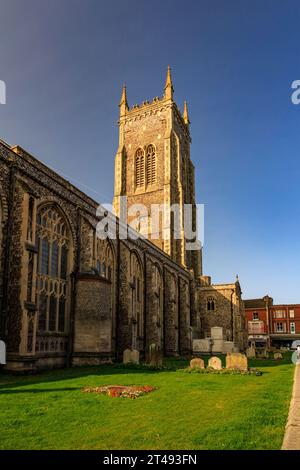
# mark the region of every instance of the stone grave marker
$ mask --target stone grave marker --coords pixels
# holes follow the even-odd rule
[[[244,371],[248,369],[248,362],[247,358],[245,354],[237,353],[228,353],[226,356],[226,368],[228,369],[239,370]]]
[[[0,364],[5,365],[6,363],[6,346],[4,341],[0,340]]]
[[[247,358],[254,358],[256,357],[256,353],[255,348],[251,347],[250,347],[248,348],[247,348],[246,352]]]
[[[126,349],[123,353],[123,363],[126,364],[131,363],[135,364],[139,364],[139,351],[135,350]]]
[[[162,366],[163,362],[163,354],[160,348],[154,343],[149,346],[149,351],[147,355],[147,360],[146,362],[150,365],[155,367],[159,367]]]
[[[216,370],[221,370],[222,368],[222,363],[220,358],[215,356],[214,356],[210,358],[208,362],[208,367],[210,367]]]
[[[221,327],[215,326],[217,327],[211,327],[211,338],[215,340],[223,340],[223,328]]]
[[[210,352],[211,346],[211,339],[209,338],[205,339],[193,339],[193,352]]]
[[[205,367],[204,360],[200,358],[193,358],[190,362],[190,368],[195,369],[204,369]]]

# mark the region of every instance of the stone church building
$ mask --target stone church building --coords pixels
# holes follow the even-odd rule
[[[137,349],[142,359],[153,343],[167,356],[188,355],[193,353],[193,340],[208,337],[212,326],[222,327],[225,340],[232,341],[237,349],[244,350],[246,343],[245,313],[238,280],[232,284],[212,285],[209,277],[202,275],[202,250],[187,250],[185,237],[176,237],[173,217],[161,222],[153,240],[144,236],[124,239],[121,235],[122,197],[126,196],[128,206],[141,203],[147,208],[153,204],[178,205],[181,216],[180,232],[184,233],[183,205],[192,205],[192,226],[196,226],[194,167],[190,157],[190,124],[186,102],[182,114],[174,101],[171,73],[169,68],[163,96],[129,108],[124,86],[120,103],[119,142],[115,163],[115,187],[113,204],[116,215],[117,237],[104,239],[97,237],[97,226],[104,216],[97,211],[99,204],[20,147],[0,141],[0,228],[1,254],[0,277],[0,338],[6,345],[8,369],[26,370],[89,364],[122,360],[124,349]],[[153,225],[146,223],[148,234]],[[135,230],[143,232],[139,225]]]

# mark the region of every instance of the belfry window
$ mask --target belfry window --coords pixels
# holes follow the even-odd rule
[[[36,229],[37,233],[38,260],[37,273],[37,295],[38,317],[38,330],[41,332],[47,331],[52,332],[65,332],[66,326],[66,316],[67,294],[68,255],[70,247],[70,242],[65,221],[58,211],[52,207],[46,206],[39,211],[37,217],[37,225]]]
[[[207,301],[207,310],[210,311],[215,311],[215,306],[216,308],[215,301],[213,298],[208,298]]]
[[[156,157],[155,148],[152,144],[147,146],[147,169],[146,171],[147,185],[151,185],[155,184],[156,180]]]
[[[136,152],[135,161],[135,185],[137,188],[142,187],[144,186],[145,180],[145,158],[143,149],[139,148]]]

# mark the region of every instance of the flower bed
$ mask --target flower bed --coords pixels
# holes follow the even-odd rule
[[[188,373],[195,374],[209,374],[230,375],[252,375],[261,376],[262,372],[258,369],[254,368],[250,368],[246,370],[229,369],[223,368],[219,370],[208,367],[204,369],[193,367],[195,368],[187,367],[189,368],[182,369],[178,369],[178,372]]]
[[[131,398],[135,399],[147,393],[149,393],[155,390],[156,388],[148,385],[144,386],[134,386],[112,385],[97,387],[86,387],[82,389],[83,392],[88,393],[96,393],[105,394],[111,397]]]

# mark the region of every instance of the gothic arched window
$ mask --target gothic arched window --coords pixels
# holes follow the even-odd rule
[[[109,242],[106,240],[97,239],[97,250],[96,257],[97,255],[96,264],[96,268],[99,275],[111,281],[113,280],[112,277],[114,270],[114,260],[112,248]]]
[[[147,185],[151,185],[155,184],[156,180],[156,155],[155,148],[151,143],[147,148],[147,164],[146,162],[147,167],[146,171]]]
[[[215,311],[215,306],[216,308],[215,301],[212,297],[211,297],[207,299],[207,310],[210,311]]]
[[[137,188],[142,187],[144,186],[145,180],[145,157],[143,149],[139,148],[136,152],[135,159],[135,185]]]
[[[157,320],[158,326],[161,326],[162,324],[163,301],[163,284],[162,277],[160,271],[156,265],[155,270],[154,278],[155,280],[155,290],[156,296],[158,300],[157,303],[158,307],[157,312]]]
[[[136,254],[132,252],[130,263],[131,291],[131,311],[132,333],[132,348],[140,350],[143,346],[142,341],[144,324],[143,313],[143,273],[141,264]]]
[[[154,266],[153,278],[153,285],[155,296],[155,309],[156,313],[157,339],[157,345],[161,350],[163,347],[164,320],[163,314],[164,310],[163,301],[163,280],[162,275],[158,266]]]
[[[37,214],[36,236],[38,251],[37,278],[37,297],[38,319],[38,330],[41,332],[47,331],[64,333],[66,330],[66,319],[68,307],[68,279],[69,269],[68,256],[70,248],[70,238],[65,220],[55,207],[51,206],[45,206],[40,209]]]

